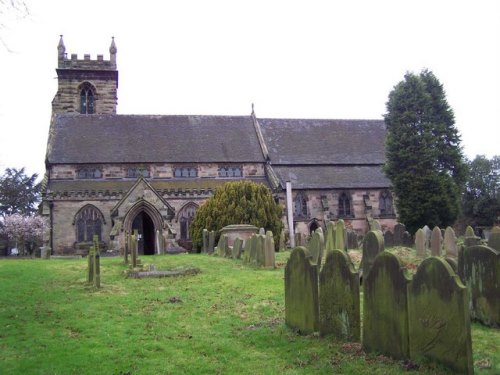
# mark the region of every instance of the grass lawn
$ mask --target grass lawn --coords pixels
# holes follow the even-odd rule
[[[236,261],[203,255],[152,256],[140,258],[143,263],[154,263],[160,269],[188,266],[200,267],[201,274],[159,279],[131,279],[124,276],[126,268],[121,258],[101,258],[101,290],[86,285],[86,260],[34,260],[10,259],[0,260],[0,374],[282,374],[395,374],[407,372],[408,364],[373,354],[365,354],[357,343],[339,343],[331,337],[299,336],[284,325],[284,265],[289,253],[278,253],[277,260],[279,267],[274,270],[254,269]],[[475,371],[479,374],[500,374],[500,331],[473,324],[472,330]],[[448,373],[435,364],[419,364],[419,373],[428,374]]]

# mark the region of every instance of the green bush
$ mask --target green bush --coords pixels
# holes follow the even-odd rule
[[[283,208],[275,202],[270,189],[263,185],[249,181],[237,181],[226,183],[216,190],[215,194],[210,198],[199,208],[193,221],[190,227],[190,235],[195,249],[200,249],[202,246],[202,232],[205,228],[210,231],[214,230],[216,233],[216,241],[218,241],[219,234],[218,231],[227,225],[236,224],[249,224],[266,230],[272,230],[276,246],[279,244],[279,237],[282,227],[281,217]]]

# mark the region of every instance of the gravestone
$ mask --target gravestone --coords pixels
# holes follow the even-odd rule
[[[344,221],[341,219],[336,223],[335,238],[335,249],[337,249],[347,251],[346,232],[345,225]]]
[[[302,233],[298,232],[296,232],[294,236],[295,240],[295,245],[298,246],[302,246],[304,245],[304,241]]]
[[[280,232],[279,245],[279,251],[285,251],[286,249],[286,235],[285,230],[283,230]]]
[[[467,247],[480,245],[480,237],[476,236],[472,227],[467,225],[464,238],[464,245]]]
[[[202,239],[203,243],[202,248],[202,253],[208,253],[209,241],[209,232],[207,229],[203,229],[202,234]]]
[[[364,298],[363,305],[363,334],[362,345],[365,351],[372,352],[377,352],[396,359],[405,359],[409,357],[408,313],[407,294],[407,285],[410,280],[406,273],[400,260],[394,255],[384,250],[377,256],[369,273],[363,281]]]
[[[403,246],[403,234],[406,230],[406,228],[404,224],[398,223],[394,226],[394,246]]]
[[[426,225],[421,229],[424,231],[425,237],[425,246],[426,250],[429,249],[430,249],[430,243],[432,232],[432,230]]]
[[[134,229],[134,234],[130,236],[130,245],[131,257],[131,265],[132,269],[137,267],[138,247],[138,231]]]
[[[358,236],[356,232],[351,230],[350,230],[346,232],[347,234],[347,249],[358,249]]]
[[[487,246],[479,245],[475,246],[465,247],[459,253],[459,270],[460,276],[464,283],[470,289],[470,301],[469,306],[472,319],[479,321],[485,325],[500,328],[500,252]]]
[[[94,273],[94,280],[93,280],[95,288],[100,288],[100,284],[101,280],[100,275],[100,256],[99,239],[97,235],[93,235],[94,253],[94,265],[93,269]]]
[[[94,282],[94,256],[95,250],[93,246],[92,245],[89,249],[87,257],[88,257],[87,261],[88,261],[87,277],[87,281],[90,285],[91,284]]]
[[[322,336],[330,334],[345,341],[352,342],[360,342],[360,304],[359,275],[355,270],[347,253],[341,250],[335,250],[329,250],[326,254],[326,260],[320,273],[319,284],[319,325],[320,333]]]
[[[264,228],[261,227],[259,230],[258,234],[260,235],[264,235],[265,237],[266,232]]]
[[[403,232],[402,243],[403,241],[403,246],[408,247],[412,247],[413,245],[413,239],[411,235],[408,231],[404,231],[406,232]]]
[[[128,264],[128,259],[130,240],[130,236],[128,232],[126,230],[125,232],[125,236],[124,253],[124,264]]]
[[[318,278],[317,267],[310,262],[310,255],[307,249],[303,247],[296,247],[292,251],[285,268],[285,321],[287,325],[303,334],[308,334],[319,331],[319,307],[318,284]]]
[[[466,227],[465,233],[465,237],[474,237],[476,236],[474,231],[472,227],[470,225]]]
[[[250,263],[250,256],[252,245],[254,235],[246,240],[244,246],[243,259],[243,263]]]
[[[243,241],[239,238],[236,238],[234,241],[232,249],[232,258],[235,259],[240,259],[241,257]]]
[[[500,251],[500,230],[497,230],[493,229],[488,240],[488,246],[498,251]]]
[[[442,248],[442,236],[440,228],[437,226],[435,226],[432,232],[431,239],[431,255],[434,256],[441,256]]]
[[[264,262],[263,266],[267,268],[275,268],[275,246],[274,241],[273,234],[271,231],[267,231],[266,234],[264,241]]]
[[[212,254],[214,253],[215,239],[215,230],[214,232],[213,230],[209,232],[209,239],[207,252],[208,254]]]
[[[426,257],[426,237],[425,233],[423,229],[418,229],[415,235],[415,243],[416,253],[417,257],[424,258]]]
[[[259,266],[259,267],[264,265],[265,261],[265,235],[259,234],[257,235],[256,236],[256,254],[255,265]]]
[[[385,247],[389,248],[394,246],[394,235],[392,231],[388,230],[384,233],[384,241]]]
[[[445,231],[443,244],[444,242],[444,248],[446,256],[458,257],[457,243],[457,239],[454,231],[453,228],[452,228],[448,226]]]
[[[382,231],[382,229],[381,225],[379,221],[375,219],[368,220],[369,226],[370,231],[377,230]]]
[[[458,263],[457,258],[453,257],[446,257],[445,260],[450,266],[454,272],[458,275]]]
[[[311,262],[319,267],[321,265],[322,255],[322,248],[321,244],[320,235],[316,232],[315,231],[312,235],[311,240],[310,240],[307,248],[308,248],[309,253],[311,256]]]
[[[410,352],[410,357],[416,360],[424,358],[439,362],[461,373],[472,374],[473,370],[471,335],[467,290],[451,267],[443,258],[431,257],[426,259],[421,263],[408,288]]]
[[[370,270],[377,255],[383,251],[384,251],[384,240],[380,231],[371,231],[366,234],[363,243],[363,250],[361,266],[360,268],[363,270],[363,277],[365,278],[368,274]]]
[[[325,251],[328,250],[334,250],[335,248],[335,224],[333,221],[329,221],[327,224],[326,238],[325,243]]]

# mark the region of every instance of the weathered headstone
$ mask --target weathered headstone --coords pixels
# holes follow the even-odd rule
[[[341,219],[336,223],[335,238],[335,249],[343,250],[345,251],[347,250],[346,233],[345,225],[344,221]]]
[[[100,255],[99,240],[97,235],[93,235],[94,251],[94,278],[93,283],[96,288],[100,288],[101,279],[100,278]]]
[[[283,251],[286,250],[286,235],[285,230],[283,230],[280,232],[279,245],[279,251]]]
[[[442,250],[442,236],[440,228],[437,226],[435,226],[432,232],[431,239],[431,255],[434,256],[441,256]]]
[[[394,246],[394,235],[392,231],[388,230],[384,233],[384,241],[385,247],[389,248]]]
[[[325,251],[328,250],[334,250],[335,248],[335,228],[336,230],[335,224],[333,221],[329,221],[327,224],[326,238],[325,243]]]
[[[243,263],[250,263],[250,255],[252,246],[253,238],[255,236],[253,236],[249,238],[245,241],[243,256]]]
[[[360,306],[359,275],[355,271],[351,261],[347,253],[341,250],[329,250],[326,254],[326,260],[320,274],[319,285],[319,307],[320,335],[326,335],[331,334],[343,340],[353,342],[359,342],[360,338]]]
[[[368,223],[369,223],[369,227],[370,231],[377,230],[382,231],[382,229],[381,225],[379,221],[375,219],[370,219]]]
[[[464,245],[467,247],[480,245],[480,237],[476,236],[474,231],[472,227],[467,225],[464,238]]]
[[[426,237],[425,233],[423,229],[418,229],[415,235],[415,243],[416,253],[417,257],[424,258],[426,257]]]
[[[356,232],[351,230],[349,230],[345,233],[347,233],[347,249],[358,249],[358,236]]]
[[[409,357],[408,311],[407,298],[407,285],[410,280],[406,273],[400,260],[394,255],[384,250],[377,256],[369,273],[363,281],[364,290],[363,313],[363,348],[367,351],[380,353],[396,359],[404,359]]]
[[[309,253],[311,256],[311,262],[316,265],[319,266],[321,265],[322,255],[322,249],[323,251],[321,244],[320,235],[316,232],[315,231],[312,235],[311,240],[310,240],[307,248],[308,248]]]
[[[411,234],[407,231],[405,231],[404,233],[403,231],[402,243],[403,241],[403,246],[412,248],[411,247],[413,246],[413,239]]]
[[[461,278],[470,291],[470,303],[469,303],[471,318],[479,321],[486,325],[494,327],[500,327],[500,252],[487,246],[477,245],[476,246],[464,247],[459,253],[459,272]]]
[[[364,239],[363,246],[363,252],[362,257],[361,268],[363,271],[363,276],[365,279],[370,270],[377,255],[383,251],[384,251],[384,240],[380,231],[371,231],[366,234]]]
[[[131,254],[131,265],[132,269],[137,267],[138,247],[138,231],[134,229],[134,233],[131,237],[130,235],[131,241],[131,248],[130,246]]]
[[[432,233],[432,230],[426,225],[421,229],[423,229],[425,236],[425,247],[426,249],[430,249],[430,245]]]
[[[95,250],[93,246],[92,245],[89,249],[88,256],[87,255],[88,259],[87,258],[88,263],[87,276],[87,281],[89,284],[93,284],[94,280],[94,258]]]
[[[207,252],[210,254],[212,254],[214,253],[215,239],[215,230],[214,232],[213,230],[209,232],[209,239]]]
[[[265,237],[266,232],[264,228],[261,227],[259,230],[258,234],[260,235],[264,235]]]
[[[418,359],[422,357],[442,363],[460,373],[473,374],[473,369],[471,336],[470,327],[470,320],[468,306],[467,290],[450,266],[443,258],[432,257],[424,260],[420,265],[408,288],[409,292],[408,300],[409,318],[410,353],[411,359]]]
[[[457,239],[454,231],[452,227],[447,227],[445,231],[443,244],[444,242],[444,247],[446,256],[458,257],[457,243]]]
[[[500,251],[500,230],[497,230],[493,229],[490,234],[490,236],[488,240],[488,246],[498,251]]]
[[[255,236],[257,237],[256,245],[257,244],[256,250],[256,254],[257,256],[255,260],[255,265],[259,266],[259,267],[264,265],[265,261],[265,235],[259,234]]]
[[[403,234],[406,230],[406,228],[404,224],[398,223],[394,226],[394,246],[403,246]]]
[[[274,241],[273,234],[271,231],[267,231],[266,234],[264,241],[264,262],[263,266],[267,268],[275,268],[275,246]]]
[[[202,253],[208,253],[209,241],[209,232],[205,227],[202,232],[202,242],[203,240],[202,249]]]
[[[310,262],[310,256],[308,250],[303,247],[296,247],[292,251],[285,268],[285,321],[287,325],[297,330],[303,334],[308,334],[319,331],[319,307],[318,284],[318,274],[317,267]]]
[[[466,227],[465,233],[465,237],[474,237],[476,236],[474,231],[472,227],[470,225]]]
[[[130,242],[130,236],[128,232],[129,231],[125,231],[125,236],[124,253],[124,264],[128,264],[128,258]]]
[[[236,238],[234,241],[232,249],[232,258],[235,259],[240,259],[241,257],[242,248],[243,242],[240,238]]]

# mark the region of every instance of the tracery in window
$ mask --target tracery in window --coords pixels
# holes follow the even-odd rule
[[[196,213],[198,206],[194,203],[191,202],[187,204],[179,211],[178,218],[180,225],[180,240],[190,240],[189,229],[192,222]]]
[[[219,174],[218,172],[219,177],[241,177],[242,175],[242,170],[240,166],[233,167],[224,166],[219,168]]]
[[[347,192],[342,192],[340,196],[339,195],[338,207],[339,205],[338,212],[338,216],[341,217],[348,217],[352,215],[351,212],[351,201],[350,197],[345,193]]]
[[[93,114],[95,110],[94,105],[95,99],[94,90],[91,84],[87,82],[82,87],[80,93],[80,113],[83,114]]]
[[[304,193],[300,192],[298,192],[294,200],[294,216],[297,217],[307,217],[307,202]]]
[[[379,206],[380,214],[381,216],[388,215],[394,215],[393,200],[392,196],[390,192],[386,190],[385,190],[380,193],[379,200]]]
[[[93,236],[97,235],[100,242],[102,238],[102,231],[103,217],[101,213],[95,206],[91,205],[87,205],[82,208],[75,216],[76,234],[76,238],[77,242],[89,242],[93,241]]]
[[[187,178],[193,178],[197,177],[197,168],[191,167],[181,167],[179,168],[175,168],[174,173],[174,177]]]

